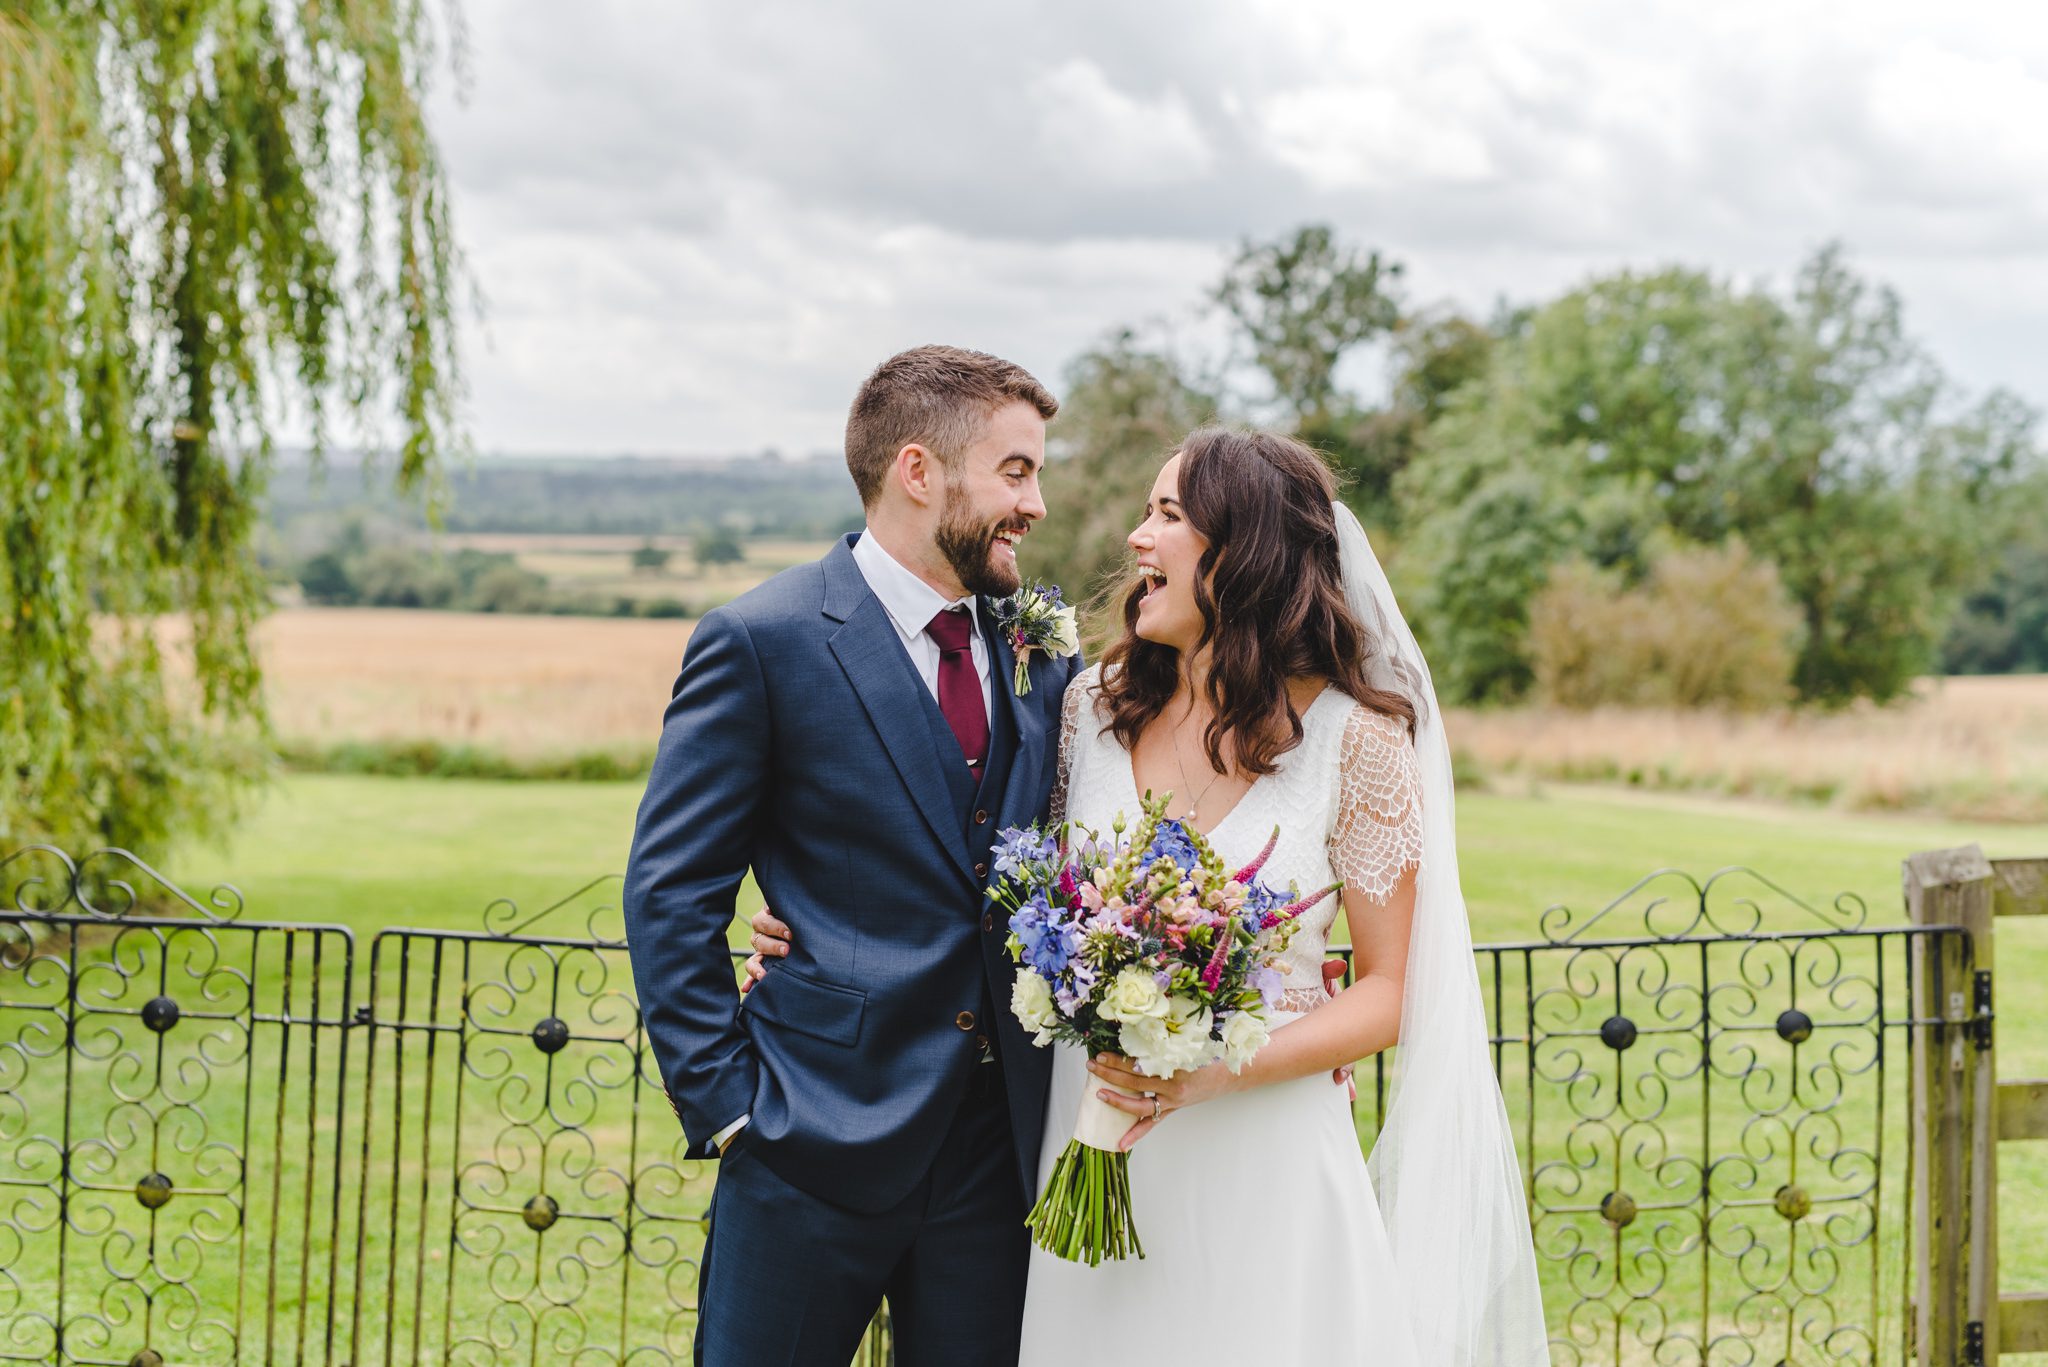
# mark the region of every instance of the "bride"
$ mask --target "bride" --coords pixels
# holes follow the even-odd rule
[[[1229,866],[1248,862],[1278,827],[1281,837],[1262,877],[1308,890],[1341,880],[1356,980],[1333,998],[1322,987],[1321,960],[1339,905],[1329,900],[1303,918],[1287,951],[1285,987],[1270,1043],[1236,1076],[1220,1063],[1163,1081],[1141,1076],[1127,1060],[1060,1049],[1040,1163],[1041,1184],[1067,1142],[1084,1087],[1139,1118],[1127,1136],[1132,1204],[1148,1256],[1092,1268],[1032,1250],[1020,1363],[1064,1367],[1081,1345],[1113,1340],[1127,1362],[1232,1361],[1396,1367],[1522,1367],[1549,1361],[1519,1168],[1488,1048],[1455,856],[1449,757],[1426,668],[1363,533],[1318,455],[1295,439],[1268,433],[1204,430],[1191,435],[1158,475],[1142,522],[1129,538],[1137,573],[1123,600],[1124,635],[1067,692],[1054,816],[1101,832],[1149,792],[1172,792],[1170,812],[1205,833]],[[1330,1072],[1400,1043],[1395,1093],[1370,1161],[1362,1158],[1346,1089],[1331,1085]]]
[[[1297,923],[1270,1042],[1235,1076],[1221,1063],[1164,1080],[1143,1076],[1129,1060],[1059,1047],[1039,1166],[1041,1187],[1067,1142],[1086,1087],[1137,1118],[1126,1137],[1132,1205],[1146,1257],[1090,1267],[1032,1249],[1020,1357],[1021,1367],[1059,1367],[1100,1358],[1132,1363],[1352,1364],[1356,1367],[1536,1367],[1549,1359],[1519,1165],[1489,1051],[1456,860],[1449,754],[1427,669],[1361,526],[1339,502],[1329,469],[1307,445],[1278,434],[1207,429],[1191,434],[1159,473],[1131,545],[1137,568],[1122,597],[1123,635],[1067,689],[1053,818],[1105,833],[1120,814],[1136,818],[1142,794],[1171,792],[1170,813],[1204,833],[1228,866],[1244,865],[1280,830],[1261,879],[1307,891],[1343,881],[1342,901],[1326,900]],[[1398,1044],[1394,1092],[1369,1160],[1361,1154],[1347,1091],[1330,1073]],[[1321,970],[1330,931],[1341,910],[1353,949],[1354,983],[1331,997]],[[764,912],[754,927],[788,933]]]

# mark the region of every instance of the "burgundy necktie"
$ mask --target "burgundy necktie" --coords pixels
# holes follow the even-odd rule
[[[986,756],[989,733],[985,701],[971,653],[973,617],[966,607],[952,607],[938,612],[926,629],[941,651],[937,692],[940,709],[952,730],[970,766],[978,767]]]

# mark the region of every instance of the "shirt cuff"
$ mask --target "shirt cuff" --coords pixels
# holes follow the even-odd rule
[[[710,1149],[715,1154],[723,1149],[728,1141],[750,1122],[750,1113],[741,1116],[733,1122],[716,1133],[710,1141]]]

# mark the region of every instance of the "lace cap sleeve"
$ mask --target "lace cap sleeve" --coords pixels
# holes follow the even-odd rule
[[[1348,717],[1340,751],[1337,810],[1328,845],[1331,868],[1337,877],[1373,901],[1385,901],[1409,869],[1419,866],[1422,854],[1421,787],[1413,744],[1403,722],[1357,705]]]
[[[1054,827],[1065,821],[1068,805],[1068,791],[1072,774],[1079,716],[1084,697],[1091,689],[1094,673],[1090,669],[1070,680],[1062,701],[1061,726],[1056,777],[1050,799],[1049,820]]]

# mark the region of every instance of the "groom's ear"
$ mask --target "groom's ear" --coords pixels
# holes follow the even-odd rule
[[[939,501],[941,491],[935,485],[937,458],[929,449],[918,443],[910,443],[900,448],[896,455],[894,474],[896,482],[908,497],[920,507],[929,507]]]

